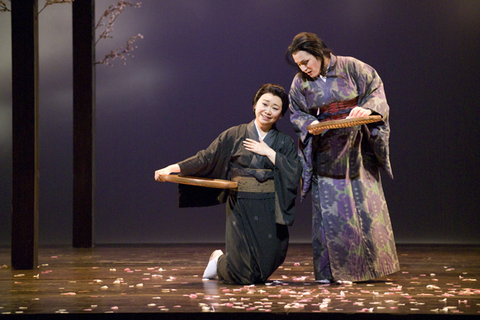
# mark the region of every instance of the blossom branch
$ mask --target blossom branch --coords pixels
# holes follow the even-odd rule
[[[107,26],[105,30],[102,33],[97,40],[95,44],[99,42],[102,38],[113,38],[109,35],[113,30],[113,26],[116,19],[123,11],[127,7],[133,7],[138,8],[141,6],[141,2],[134,4],[128,1],[120,0],[116,5],[114,4],[110,5],[109,7],[100,18],[96,26],[95,25],[95,30],[103,26]],[[102,21],[108,18],[108,24]]]
[[[129,7],[140,8],[141,6],[141,2],[134,3],[128,2],[130,1],[119,0],[117,4],[112,4],[104,13],[99,20],[95,28],[95,30],[105,26],[105,29],[99,36],[95,43],[95,46],[101,39],[114,38],[110,34],[113,30],[114,23],[118,16],[122,13],[125,8]],[[116,50],[112,50],[109,54],[105,55],[105,59],[95,62],[95,64],[101,64],[108,65],[112,66],[111,61],[117,58],[124,60],[125,65],[127,56],[134,57],[130,53],[138,46],[134,46],[133,44],[137,38],[143,39],[143,35],[139,34],[138,35],[130,37],[124,50],[122,46]],[[104,20],[108,19],[108,23]]]
[[[119,58],[123,60],[125,66],[127,56],[131,56],[132,58],[134,57],[131,53],[131,52],[138,47],[133,45],[133,44],[137,38],[139,38],[143,39],[143,35],[139,34],[138,35],[130,37],[128,41],[127,42],[126,48],[121,47],[115,50],[113,50],[108,54],[104,56],[106,57],[102,60],[95,62],[95,64],[102,64],[106,65],[113,66],[111,62],[112,61],[117,58]]]
[[[37,13],[39,14],[48,6],[59,3],[63,4],[67,3],[70,4],[75,0],[47,0],[45,3],[45,4],[41,10]]]
[[[4,2],[5,1],[0,0],[0,12],[9,12],[11,11]]]
[[[55,4],[60,3],[62,4],[67,3],[69,4],[73,2],[75,0],[46,0],[46,1],[43,7],[40,11],[38,11],[37,15],[41,13],[46,7]],[[0,0],[0,12],[11,12],[11,11],[7,6],[4,1]],[[11,0],[10,1],[11,3]]]
[[[95,27],[95,30],[105,26],[105,29],[99,36],[95,43],[95,46],[102,39],[114,37],[110,35],[113,30],[114,23],[117,18],[123,11],[126,7],[141,8],[141,2],[133,3],[128,1],[120,0],[115,4],[111,4],[100,18]],[[127,56],[131,56],[133,59],[132,51],[138,47],[133,44],[138,38],[143,39],[143,35],[139,34],[138,35],[130,37],[124,50],[123,46],[113,50],[101,60],[94,63],[95,64],[102,64],[112,66],[111,61],[117,58],[123,59],[125,65]],[[44,5],[37,15],[41,13],[46,7],[56,4],[62,4],[66,3],[70,4],[75,0],[46,0]],[[9,12],[11,11],[3,0],[0,0],[0,12]],[[104,21],[108,19],[108,22]]]

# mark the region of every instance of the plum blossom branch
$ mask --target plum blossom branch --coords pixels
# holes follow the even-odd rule
[[[123,11],[126,7],[140,8],[142,3],[141,2],[133,3],[128,1],[120,0],[115,4],[110,5],[100,18],[95,27],[95,30],[105,26],[105,29],[99,36],[95,43],[95,46],[101,39],[112,38],[114,37],[110,35],[113,30],[114,23],[117,18]],[[143,35],[138,34],[135,36],[131,36],[128,41],[125,48],[121,47],[118,48],[105,55],[104,59],[95,62],[94,64],[102,64],[112,66],[114,65],[110,62],[117,58],[123,59],[125,65],[128,56],[133,57],[132,51],[138,47],[134,43],[138,38],[143,39]],[[46,0],[44,5],[38,13],[39,14],[47,7],[51,5],[68,3],[70,4],[75,0]],[[0,12],[11,12],[4,1],[0,0]]]
[[[118,16],[122,13],[125,8],[130,7],[138,8],[141,7],[141,2],[133,3],[127,1],[121,0],[116,4],[112,4],[104,13],[99,20],[95,28],[95,30],[105,26],[105,29],[99,36],[95,43],[95,46],[101,39],[112,38],[114,37],[110,35],[113,30],[114,23]],[[109,54],[105,55],[105,58],[99,61],[95,62],[95,64],[102,64],[112,66],[111,61],[117,58],[123,59],[125,65],[127,56],[131,56],[133,59],[132,51],[138,47],[133,44],[137,38],[143,39],[143,35],[139,34],[135,36],[131,36],[128,41],[125,48],[121,47],[111,51]],[[108,19],[108,23],[104,20]]]
[[[37,15],[39,14],[48,6],[59,3],[63,4],[66,3],[71,3],[75,0],[46,0],[46,1],[44,5],[40,11],[38,11]],[[0,0],[0,12],[11,12],[11,11],[7,6],[4,1]],[[10,1],[11,3],[11,0]]]
[[[47,0],[45,3],[45,4],[41,10],[37,13],[39,14],[48,6],[53,5],[59,3],[63,4],[67,3],[70,4],[75,0]]]
[[[111,51],[109,54],[105,55],[105,58],[97,62],[94,63],[97,64],[102,64],[106,65],[113,66],[110,61],[115,60],[113,59],[119,58],[123,60],[125,65],[127,56],[131,56],[133,58],[134,56],[130,53],[138,46],[134,46],[133,44],[137,38],[139,38],[143,39],[143,35],[139,34],[135,36],[131,36],[127,42],[126,48],[121,47]]]
[[[4,2],[5,1],[0,0],[0,12],[9,12],[11,11]]]

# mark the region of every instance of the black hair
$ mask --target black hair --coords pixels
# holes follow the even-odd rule
[[[267,93],[271,93],[272,95],[277,96],[281,99],[282,103],[282,109],[281,114],[283,117],[285,113],[288,108],[289,103],[288,96],[284,89],[284,88],[279,85],[267,83],[263,85],[258,89],[253,98],[252,103],[255,113],[255,106],[261,96]]]
[[[325,76],[328,66],[325,65],[325,58],[329,58],[332,51],[328,49],[324,42],[314,33],[303,32],[296,35],[289,46],[285,55],[285,58],[288,63],[293,66],[296,66],[303,78],[309,75],[304,74],[299,67],[292,58],[292,55],[300,51],[304,51],[312,55],[321,61],[320,75]]]

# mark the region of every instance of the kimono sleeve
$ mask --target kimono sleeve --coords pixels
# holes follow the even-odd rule
[[[306,144],[308,140],[311,136],[306,128],[309,125],[314,121],[317,120],[315,116],[309,114],[307,105],[305,97],[302,91],[302,82],[300,78],[296,76],[293,81],[289,93],[289,97],[290,120],[293,126],[293,128],[302,143]]]
[[[375,123],[364,125],[362,129],[366,135],[368,143],[363,150],[370,149],[374,154],[379,164],[390,177],[393,178],[389,155],[389,138],[390,134],[389,117],[389,106],[386,98],[383,81],[374,68],[358,60],[354,59],[353,61],[352,74],[355,78],[359,95],[359,106],[372,110],[373,112],[382,116],[382,121]]]
[[[231,150],[233,142],[231,138],[231,129],[224,132],[211,143],[208,148],[200,151],[195,155],[178,163],[180,167],[182,176],[194,176],[221,179],[227,179],[228,168],[230,159]],[[224,203],[228,195],[228,189],[209,188],[180,184],[178,185],[179,193],[179,207],[193,207],[210,206]]]
[[[310,124],[317,119],[312,115],[308,113],[308,109],[305,97],[302,91],[302,82],[298,74],[294,79],[289,94],[290,104],[289,108],[291,113],[290,118],[293,128],[299,138],[298,152],[303,169],[302,176],[301,197],[302,201],[305,198],[311,187],[311,182],[313,173],[312,152],[312,136],[306,128]]]
[[[298,157],[295,145],[292,139],[288,136],[284,134],[283,143],[284,148],[280,151],[276,151],[274,179],[275,183],[276,203],[275,202],[276,223],[284,225],[292,225],[295,217],[295,202],[297,194],[298,185],[302,171],[302,167]]]
[[[371,110],[375,113],[382,115],[383,118],[387,118],[389,113],[389,108],[385,93],[383,81],[375,69],[369,65],[356,59],[352,59],[351,74],[354,78],[357,86],[358,96],[359,100],[358,105]]]

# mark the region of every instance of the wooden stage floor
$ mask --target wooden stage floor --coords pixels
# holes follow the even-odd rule
[[[477,280],[480,275],[480,246],[438,245],[397,245],[402,270],[393,275],[370,282],[347,285],[321,285],[313,282],[311,246],[307,244],[291,244],[286,261],[271,277],[272,283],[247,286],[226,285],[217,281],[202,281],[201,276],[211,252],[222,247],[210,244],[166,244],[160,245],[132,245],[100,246],[90,249],[75,249],[68,247],[48,247],[39,249],[39,268],[35,270],[12,270],[10,266],[10,248],[0,248],[0,319],[50,319],[75,317],[75,319],[109,318],[120,319],[309,319],[354,319],[358,318],[387,319],[475,318],[480,316],[480,284]]]

